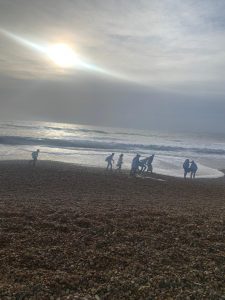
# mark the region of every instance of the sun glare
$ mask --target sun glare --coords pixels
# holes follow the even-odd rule
[[[36,42],[31,41],[20,36],[0,28],[0,33],[3,33],[4,35],[20,44],[40,53],[51,62],[57,66],[62,69],[73,69],[86,70],[86,71],[99,73],[103,75],[111,76],[123,79],[128,79],[120,75],[113,72],[108,71],[94,64],[88,62],[77,54],[69,44],[63,43],[59,43],[46,46],[46,42],[44,45],[35,43]]]
[[[48,56],[54,63],[60,67],[65,68],[71,68],[75,66],[79,63],[79,61],[78,57],[71,47],[65,44],[57,44],[50,46],[47,51],[48,55]]]

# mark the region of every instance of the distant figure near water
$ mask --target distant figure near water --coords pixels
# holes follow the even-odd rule
[[[139,167],[141,167],[140,173],[144,173],[147,169],[147,172],[151,172],[152,174],[153,170],[152,163],[154,158],[154,154],[144,159],[140,160],[139,161]]]
[[[122,167],[123,161],[123,154],[120,154],[120,155],[117,162],[116,167],[117,165],[117,169],[120,173]]]
[[[135,176],[138,170],[138,169],[140,162],[139,160],[140,156],[138,153],[133,159],[132,161],[130,174],[131,176]]]
[[[192,179],[195,178],[196,173],[198,168],[196,163],[193,161],[192,161],[190,166],[190,170],[191,174],[190,176]]]
[[[153,168],[152,164],[155,154],[151,155],[148,159],[147,164],[147,172],[153,173]]]
[[[35,168],[37,161],[40,150],[38,148],[36,151],[32,152],[31,157],[32,155],[32,161],[31,162]]]
[[[190,162],[189,159],[186,159],[183,164],[184,173],[184,177],[186,180],[187,173],[190,172],[190,165],[189,167]]]
[[[107,170],[112,170],[112,165],[114,162],[114,158],[113,160],[114,154],[113,152],[111,155],[107,156],[105,160],[107,163],[106,171]]]
[[[139,167],[141,167],[140,173],[144,173],[147,168],[147,164],[149,157],[146,158],[141,160],[139,160]]]

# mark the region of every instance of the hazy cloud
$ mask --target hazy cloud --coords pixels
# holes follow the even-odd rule
[[[217,120],[213,127],[216,131],[223,124],[221,112],[225,112],[223,102],[225,90],[223,80],[225,76],[225,20],[224,16],[225,4],[224,0],[150,0],[88,0],[37,0],[0,0],[0,27],[35,43],[45,46],[58,42],[70,43],[81,56],[89,62],[106,69],[126,76],[130,80],[126,81],[86,73],[76,70],[67,74],[52,64],[42,54],[31,50],[0,34],[0,73],[3,80],[0,85],[1,91],[1,101],[8,116],[12,115],[9,103],[14,103],[14,116],[22,116],[24,110],[32,116],[72,121],[71,110],[75,111],[77,121],[86,123],[90,122],[113,125],[129,126],[130,122],[139,127],[168,127],[175,128],[180,124],[185,128],[189,127],[181,120],[191,115],[195,120],[191,127],[203,130],[210,121]],[[136,113],[144,117],[134,121]],[[67,108],[61,104],[62,99],[66,99]],[[44,100],[48,103],[46,110]],[[78,95],[74,102],[74,94]],[[146,112],[149,111],[150,121]],[[199,117],[203,122],[196,121]],[[110,111],[114,114],[111,119]],[[134,103],[141,103],[141,107]]]

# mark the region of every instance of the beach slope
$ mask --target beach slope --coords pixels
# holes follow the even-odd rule
[[[163,181],[147,178],[131,178],[126,174],[107,173],[100,169],[83,167],[61,163],[40,161],[35,169],[25,161],[2,161],[0,168],[0,299],[170,299],[224,299],[225,291],[224,279],[225,269],[225,178],[201,180],[187,180],[158,176],[152,176]]]

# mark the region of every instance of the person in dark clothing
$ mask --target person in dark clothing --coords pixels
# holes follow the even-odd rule
[[[190,172],[190,165],[189,167],[190,162],[189,159],[186,159],[183,164],[184,173],[184,177],[186,180],[187,173]]]
[[[140,173],[144,173],[147,168],[147,163],[149,158],[147,156],[147,158],[140,160],[139,161],[139,167],[141,167]]]
[[[138,153],[133,159],[132,161],[130,175],[132,176],[136,176],[136,174],[138,170],[139,164],[139,160],[140,156]]]
[[[107,156],[105,160],[107,163],[106,171],[107,170],[112,170],[112,165],[114,162],[114,158],[113,160],[114,154],[113,152],[111,155]]]
[[[32,161],[31,162],[35,168],[37,161],[40,150],[38,148],[36,151],[32,152],[31,157],[32,155]]]
[[[122,167],[123,161],[123,154],[120,154],[120,155],[117,162],[116,167],[117,165],[117,169],[120,173]]]
[[[192,161],[190,166],[190,170],[191,174],[190,176],[192,179],[195,178],[196,173],[198,169],[197,164],[193,161]]]
[[[147,162],[147,172],[153,173],[153,168],[152,164],[155,154],[154,154],[150,156]]]

